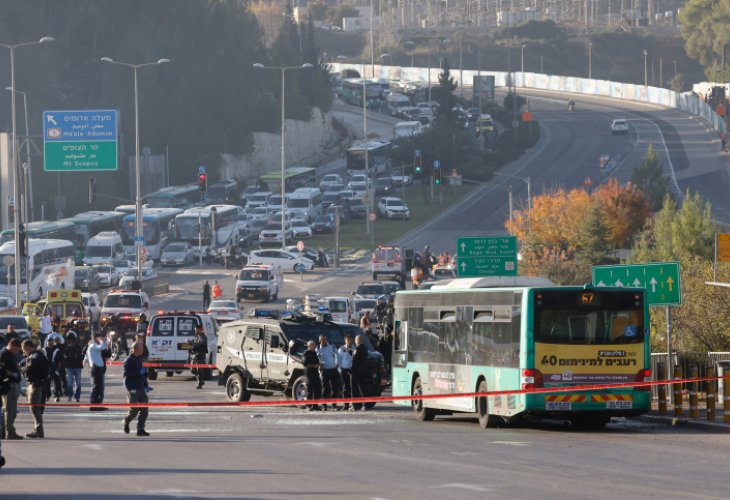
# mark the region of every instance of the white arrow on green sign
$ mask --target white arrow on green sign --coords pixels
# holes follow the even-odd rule
[[[516,257],[517,253],[517,240],[515,236],[499,236],[495,237],[461,237],[457,238],[457,255],[460,257],[485,257],[489,256],[494,257],[500,256],[507,257]]]
[[[628,265],[602,266],[595,266],[592,268],[593,286],[646,288],[648,303],[652,306],[681,304],[681,292],[680,267],[678,262],[653,263]]]
[[[463,257],[459,256],[457,259],[457,272],[459,277],[507,276],[517,276],[517,260],[516,256],[508,257]]]

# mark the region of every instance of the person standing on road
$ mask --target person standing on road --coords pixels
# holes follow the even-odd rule
[[[83,366],[84,356],[81,347],[78,342],[78,337],[74,334],[69,334],[67,338],[64,350],[64,360],[66,371],[67,388],[66,391],[69,403],[74,398],[76,402],[80,402],[81,388],[81,377]]]
[[[50,308],[42,317],[40,320],[40,330],[39,345],[44,347],[46,338],[51,334],[52,330],[52,324]]]
[[[46,357],[40,352],[36,350],[36,346],[29,338],[22,342],[22,349],[25,356],[24,363],[24,372],[27,382],[27,398],[28,402],[31,406],[31,411],[34,422],[34,431],[25,435],[29,438],[44,438],[43,418],[45,399],[45,392],[46,382],[49,376],[49,363]]]
[[[353,359],[353,354],[354,348],[352,335],[346,334],[344,338],[345,342],[338,351],[338,362],[343,390],[343,397],[348,399],[352,396],[351,385],[351,381],[350,377]],[[343,404],[345,410],[349,410],[351,405],[347,402]]]
[[[17,414],[17,403],[19,396],[19,386],[21,379],[20,369],[18,363],[17,356],[21,349],[21,343],[19,339],[15,338],[10,340],[7,346],[0,351],[0,379],[4,379],[6,387],[3,392],[0,392],[2,396],[0,403],[2,418],[0,421],[0,438],[10,440],[19,440],[24,438],[17,434],[15,428],[15,421]]]
[[[360,329],[364,332],[369,332],[371,323],[370,316],[370,310],[365,310],[365,311],[360,321]]]
[[[147,380],[147,369],[143,367],[142,357],[143,355],[143,344],[136,342],[133,347],[132,354],[125,359],[123,367],[124,385],[126,392],[128,404],[139,403],[148,403],[147,393],[148,389]],[[129,411],[123,422],[123,430],[125,434],[129,434],[131,422],[138,417],[137,422],[137,436],[149,436],[145,429],[145,426],[148,415],[148,407],[130,407]]]
[[[207,279],[203,287],[203,310],[207,310],[210,305],[211,297],[211,288],[210,284],[208,280]]]
[[[196,329],[195,336],[189,347],[189,359],[191,364],[196,365],[205,364],[207,360],[208,348],[208,341],[202,324],[197,324]],[[196,388],[201,389],[203,388],[207,373],[207,368],[194,367],[192,370],[196,377],[198,384]]]
[[[321,399],[321,383],[319,370],[320,366],[316,350],[316,343],[311,339],[307,344],[307,349],[304,353],[303,358],[303,365],[306,371],[308,392],[307,399],[312,402],[309,406],[309,411],[318,411],[321,409],[319,405],[313,402]]]
[[[316,349],[321,369],[323,389],[323,398],[328,399],[332,397],[341,397],[341,391],[340,376],[337,369],[338,354],[335,346],[328,343],[326,335],[320,335],[319,338],[320,345]],[[334,404],[332,406],[334,410],[339,410],[338,405]],[[327,411],[327,404],[323,404],[323,410]]]
[[[106,368],[105,363],[105,353],[108,353],[107,345],[100,332],[95,332],[93,336],[93,340],[87,349],[83,364],[90,367],[92,387],[90,395],[90,404],[102,404],[104,399],[104,380]],[[106,407],[93,406],[88,409],[91,411],[99,411],[106,410]]]
[[[60,398],[65,394],[67,385],[66,380],[66,374],[64,358],[64,347],[60,339],[56,338],[53,347],[50,360],[51,376],[53,383],[53,390],[54,402],[60,402]]]
[[[220,284],[219,284],[217,280],[216,279],[212,288],[212,295],[213,299],[216,299],[221,298],[222,294],[222,288]]]
[[[361,333],[355,339],[356,348],[353,357],[351,372],[351,381],[352,397],[357,398],[365,396],[363,389],[367,375],[367,371],[368,349],[364,342],[364,337]],[[353,403],[354,410],[359,410],[363,407],[363,403]]]

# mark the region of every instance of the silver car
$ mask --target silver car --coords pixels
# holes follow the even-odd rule
[[[163,265],[189,265],[193,263],[194,259],[193,249],[190,243],[186,242],[177,242],[177,241],[169,244],[165,247],[161,255],[160,262]]]

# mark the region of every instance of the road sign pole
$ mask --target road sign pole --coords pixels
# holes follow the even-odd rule
[[[667,344],[667,380],[672,380],[674,375],[674,368],[672,356],[672,350],[671,327],[671,306],[667,305],[666,308],[666,316],[667,328],[666,332]]]

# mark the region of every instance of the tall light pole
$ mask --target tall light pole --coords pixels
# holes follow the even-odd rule
[[[23,179],[24,194],[23,215],[22,220],[26,222],[30,222],[34,219],[33,215],[32,186],[32,179],[29,130],[28,119],[27,96],[26,92],[15,89],[15,92],[22,95],[23,99],[25,124],[25,137],[26,161],[23,165],[24,174]],[[6,87],[6,90],[13,92],[12,87]]]
[[[644,60],[644,85],[648,87],[648,78],[647,61],[647,57],[648,53],[646,49],[643,50]]]
[[[521,46],[521,73],[524,73],[524,53],[526,46],[527,45],[523,44]]]
[[[530,177],[523,177],[502,173],[496,172],[492,175],[498,176],[502,176],[511,179],[516,179],[521,180],[526,183],[527,187],[528,209],[528,214],[531,214],[532,202],[531,181]],[[511,184],[509,189],[511,197],[512,189],[511,191]],[[512,214],[510,210],[510,220],[512,220]]]
[[[588,50],[588,78],[592,80],[592,49],[593,43],[589,41]]]
[[[100,61],[126,67],[133,69],[134,77],[134,96],[135,118],[135,174],[136,188],[135,211],[135,254],[138,276],[142,276],[142,259],[143,237],[143,214],[141,190],[140,154],[139,133],[139,113],[138,90],[138,69],[148,66],[152,66],[171,62],[165,58],[153,62],[137,64],[133,64],[116,61],[109,57],[102,57]]]
[[[540,59],[540,73],[543,74],[544,74],[543,63],[543,57],[541,54]]]
[[[371,64],[371,68],[372,78],[375,79],[374,60],[374,49],[373,26],[373,19],[374,13],[373,4],[373,0],[370,0],[370,17],[369,21],[370,27],[369,26],[370,36],[370,46]],[[363,76],[364,79],[364,73]]]
[[[16,136],[16,107],[15,74],[14,64],[15,62],[15,49],[26,46],[41,44],[55,41],[54,37],[46,36],[36,41],[17,44],[6,44],[0,43],[0,47],[8,48],[10,52],[11,78],[11,110],[12,132],[12,157],[13,185],[13,201],[14,215],[13,219],[15,240],[14,265],[15,299],[15,305],[16,309],[20,307],[22,301],[20,283],[20,263],[21,259],[20,250],[20,212],[19,208],[20,204],[20,188],[17,158]],[[27,298],[30,299],[29,283],[26,283],[27,293]]]
[[[282,250],[286,245],[286,218],[285,163],[285,75],[287,70],[298,69],[312,68],[313,64],[307,63],[300,66],[278,67],[270,66],[266,66],[260,63],[257,63],[252,66],[258,69],[268,69],[281,71],[281,183],[280,187],[281,203],[281,212]]]

